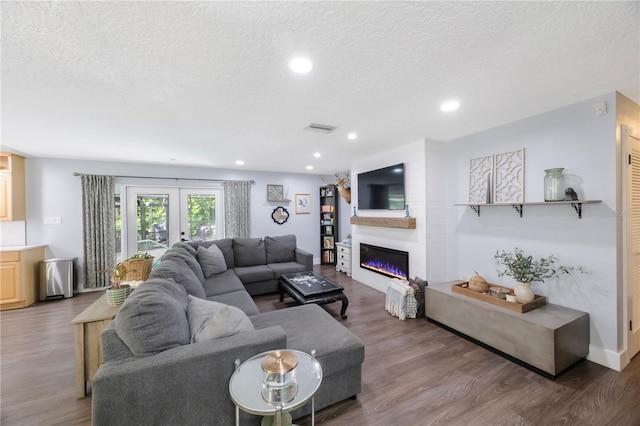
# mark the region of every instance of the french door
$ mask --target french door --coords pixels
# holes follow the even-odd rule
[[[138,252],[146,252],[158,259],[175,243],[181,241],[200,241],[224,238],[222,189],[210,188],[148,187],[135,187],[131,186],[126,188],[126,219],[123,228],[125,237],[123,242],[124,248],[122,258],[126,258]]]

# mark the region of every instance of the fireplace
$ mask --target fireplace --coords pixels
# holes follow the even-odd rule
[[[360,267],[380,274],[394,278],[399,278],[404,280],[408,279],[409,273],[408,269],[409,261],[409,254],[408,252],[361,243],[360,246]]]

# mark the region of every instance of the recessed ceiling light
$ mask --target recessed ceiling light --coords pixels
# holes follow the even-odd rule
[[[316,158],[322,157],[320,156],[322,155],[318,152],[316,152],[312,155]]]
[[[238,160],[234,163],[237,165],[243,165],[246,163],[242,160]]]
[[[353,140],[357,139],[357,134],[353,132],[352,132],[347,135],[347,136],[349,140]]]
[[[289,61],[289,68],[294,72],[303,74],[307,73],[311,71],[313,67],[313,65],[309,59],[302,57],[295,57]]]
[[[459,108],[460,104],[458,101],[449,101],[442,103],[440,107],[441,110],[446,112],[451,111],[453,111]]]
[[[315,168],[311,165],[309,165],[305,167],[307,168],[305,169],[309,170],[313,170]]]

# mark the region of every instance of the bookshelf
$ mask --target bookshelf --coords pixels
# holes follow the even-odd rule
[[[320,242],[321,264],[331,264],[335,265],[337,260],[336,251],[336,242],[339,241],[338,232],[338,212],[339,196],[335,185],[326,185],[319,188],[320,224]]]

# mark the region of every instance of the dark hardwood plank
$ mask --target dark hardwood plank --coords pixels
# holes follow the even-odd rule
[[[384,294],[352,280],[329,266],[317,266],[316,271],[343,286],[349,299],[348,319],[340,319],[340,302],[323,306],[327,311],[361,338],[365,344],[362,391],[356,400],[346,400],[316,413],[316,423],[326,425],[556,425],[640,425],[640,357],[636,357],[624,371],[619,373],[588,361],[583,361],[554,380],[549,380],[422,319],[400,321],[384,311]],[[0,312],[0,422],[3,426],[18,425],[91,425],[91,397],[76,400],[74,390],[73,330],[70,321],[101,294],[87,293],[70,299],[37,303],[27,309]],[[279,309],[296,304],[289,297],[279,303],[277,293],[254,298],[262,312]],[[300,425],[310,425],[310,418],[298,420]]]

